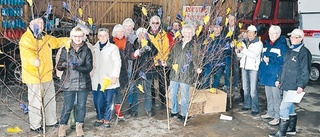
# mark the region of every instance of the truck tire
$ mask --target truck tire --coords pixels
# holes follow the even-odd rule
[[[309,76],[310,81],[311,81],[315,82],[320,81],[320,65],[318,64],[312,64],[310,70],[310,78]]]

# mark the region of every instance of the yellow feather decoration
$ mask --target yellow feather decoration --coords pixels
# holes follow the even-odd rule
[[[104,91],[111,83],[111,79],[107,78],[103,78],[102,87],[101,86],[101,91],[104,92]]]
[[[8,127],[7,130],[8,133],[18,133],[22,131],[18,126],[14,126],[16,127]]]
[[[136,87],[138,88],[140,92],[144,93],[144,92],[143,88],[141,84],[140,84]]]
[[[88,18],[88,22],[91,27],[92,27],[93,23],[93,22],[92,18]]]
[[[142,7],[142,12],[146,17],[147,15],[147,9],[144,7]]]
[[[216,89],[217,88],[210,88],[209,90],[210,92],[215,94],[217,92]]]
[[[83,11],[81,7],[80,9],[79,7],[78,12],[80,16],[81,18],[83,14]]]
[[[234,34],[233,33],[232,31],[229,31],[226,36],[227,37],[225,38],[230,37]]]
[[[180,31],[178,31],[174,34],[174,38],[178,38],[181,34]]]
[[[204,17],[203,21],[204,19],[204,24],[207,24],[208,23],[210,18],[209,14],[208,14]]]
[[[145,39],[143,39],[142,38],[141,43],[142,48],[146,46],[148,43],[149,42]]]
[[[31,6],[33,6],[33,0],[27,0],[28,4]]]
[[[203,28],[202,24],[201,27],[200,25],[196,31],[196,32],[197,38],[201,32]]]
[[[177,64],[173,64],[175,65],[172,65],[173,70],[177,73],[179,65]]]

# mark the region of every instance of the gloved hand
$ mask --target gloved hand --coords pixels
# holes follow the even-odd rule
[[[77,66],[78,68],[78,61],[75,59],[71,61],[70,64],[70,69],[74,70]]]

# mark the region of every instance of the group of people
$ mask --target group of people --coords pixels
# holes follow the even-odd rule
[[[242,76],[242,86],[244,93],[244,101],[242,111],[246,111],[251,110],[251,114],[255,116],[259,113],[259,105],[257,85],[258,84],[265,86],[265,92],[267,100],[267,113],[259,116],[264,119],[273,119],[267,123],[273,126],[279,125],[279,128],[277,132],[269,135],[271,137],[279,137],[296,134],[297,115],[295,112],[293,102],[286,102],[282,101],[285,97],[289,90],[295,91],[299,94],[303,92],[308,83],[312,57],[310,51],[303,45],[304,32],[299,29],[294,29],[291,33],[287,33],[290,39],[290,45],[284,36],[281,36],[281,28],[276,25],[271,25],[268,32],[269,36],[269,39],[265,41],[264,45],[257,36],[257,28],[252,25],[247,28],[247,31],[241,34],[241,37],[248,37],[243,40],[241,46],[236,46],[235,51],[240,58],[240,65]]]
[[[141,27],[134,31],[134,21],[130,18],[125,19],[122,24],[115,25],[110,36],[107,28],[99,28],[97,34],[98,42],[92,46],[87,40],[89,30],[83,25],[78,25],[70,31],[70,38],[55,38],[43,32],[43,20],[38,18],[31,21],[28,29],[22,36],[19,44],[22,67],[22,81],[28,85],[29,115],[30,127],[32,131],[42,131],[42,126],[59,126],[59,136],[66,136],[66,132],[69,118],[74,115],[75,126],[77,136],[84,136],[83,126],[86,113],[86,105],[88,93],[92,91],[93,99],[96,115],[95,127],[102,126],[109,128],[113,107],[118,118],[123,118],[124,114],[121,109],[125,101],[129,106],[129,115],[135,118],[138,114],[138,106],[142,100],[144,104],[144,109],[147,116],[151,117],[153,113],[152,108],[155,103],[156,93],[159,93],[159,101],[162,109],[166,107],[166,94],[170,95],[171,106],[170,117],[176,117],[181,120],[186,119],[189,102],[189,89],[196,83],[202,83],[196,88],[219,88],[221,75],[225,75],[224,87],[228,87],[232,84],[237,84],[236,80],[230,81],[230,67],[241,68],[242,86],[244,93],[244,100],[243,111],[251,110],[252,115],[259,115],[259,106],[257,86],[259,81],[265,87],[267,98],[267,113],[261,118],[274,118],[268,124],[273,125],[280,124],[278,132],[271,136],[281,136],[295,132],[295,126],[297,118],[292,103],[280,101],[286,94],[288,90],[296,90],[300,94],[306,86],[308,80],[311,58],[310,52],[304,47],[302,41],[304,36],[303,31],[296,29],[290,34],[291,45],[287,46],[287,40],[281,35],[281,30],[279,26],[272,25],[269,30],[269,37],[264,46],[257,35],[257,28],[252,25],[242,32],[236,23],[235,15],[228,15],[229,22],[227,26],[218,21],[211,25],[208,30],[204,30],[201,35],[209,34],[204,43],[195,37],[197,25],[191,24],[181,25],[180,21],[173,21],[170,31],[166,32],[161,26],[161,18],[155,15],[150,18],[148,28]],[[61,77],[64,102],[59,121],[56,118],[56,109],[55,92],[52,76],[53,65],[51,57],[53,48],[60,48],[56,66],[57,71],[61,71]],[[44,108],[46,122],[42,121],[41,112]],[[180,91],[181,108],[179,112],[179,104],[178,95]],[[140,94],[143,94],[143,100],[139,99]],[[234,40],[238,41],[241,44],[236,44]],[[157,90],[155,84],[159,86]],[[237,58],[241,59],[237,62]]]

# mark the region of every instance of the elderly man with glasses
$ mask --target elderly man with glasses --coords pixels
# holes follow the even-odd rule
[[[161,103],[161,109],[165,108],[165,104],[166,100],[165,95],[165,91],[166,87],[165,86],[165,82],[169,83],[169,78],[168,80],[169,74],[169,70],[167,67],[163,68],[165,66],[161,65],[168,59],[169,51],[170,53],[169,44],[169,40],[167,36],[167,33],[160,27],[161,25],[161,20],[159,16],[154,16],[150,18],[150,22],[149,23],[150,27],[148,29],[148,36],[155,47],[157,48],[158,52],[156,56],[154,58],[154,69],[153,67],[154,75],[154,79],[158,79],[159,83],[159,95]],[[152,101],[154,105],[155,103],[155,89],[153,83],[152,85]]]
[[[303,43],[304,33],[301,29],[294,29],[291,33],[287,34],[290,36],[291,45],[285,55],[283,64],[282,69],[275,83],[276,86],[280,88],[283,92],[283,98],[285,98],[289,90],[297,91],[297,94],[301,94],[309,81],[309,77],[312,57],[310,51],[305,47]],[[280,123],[277,132],[273,134],[269,134],[269,137],[280,137],[288,135],[295,135],[296,133],[297,114],[295,113],[294,106],[293,102],[286,102],[282,101],[280,107]]]

